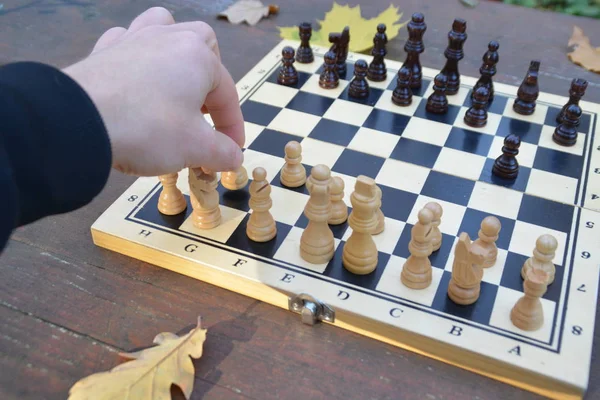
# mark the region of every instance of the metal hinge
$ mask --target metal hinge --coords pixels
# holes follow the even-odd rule
[[[335,320],[335,312],[332,308],[316,299],[310,295],[305,293],[300,294],[288,299],[288,306],[290,311],[300,314],[302,322],[309,325],[313,325],[318,321],[324,321],[333,323]]]

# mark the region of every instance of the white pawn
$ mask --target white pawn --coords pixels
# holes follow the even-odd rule
[[[223,186],[227,189],[232,190],[239,190],[243,188],[247,185],[248,181],[248,177],[247,172],[244,166],[242,165],[237,170],[224,172],[221,175],[221,182]]]
[[[159,176],[159,179],[163,187],[158,202],[158,209],[162,214],[169,215],[176,215],[182,212],[188,207],[184,196],[177,186],[178,173],[172,173]]]
[[[247,225],[246,231],[248,238],[256,242],[266,242],[274,238],[277,232],[275,221],[269,210],[272,206],[271,193],[271,187],[269,183],[266,179],[266,171],[263,167],[258,167],[253,170],[253,180],[249,186],[250,198],[249,205],[252,210]]]
[[[547,285],[553,283],[555,276],[555,266],[553,261],[558,244],[557,240],[552,235],[544,234],[537,239],[535,247],[533,251],[533,256],[526,260],[522,268],[521,273],[522,278],[525,279],[529,269],[543,270],[546,273],[548,278]]]
[[[537,330],[543,325],[544,319],[543,308],[540,299],[547,290],[547,285],[548,277],[545,271],[536,269],[527,270],[523,287],[524,291],[524,296],[517,301],[511,311],[510,317],[513,324],[520,329],[527,331],[533,331]]]
[[[429,202],[424,206],[432,212],[433,218],[431,224],[432,230],[431,234],[431,238],[432,252],[438,251],[441,246],[442,240],[442,234],[438,226],[441,224],[441,218],[443,214],[443,210],[440,204],[436,202]]]
[[[418,220],[411,230],[411,239],[408,247],[410,255],[404,264],[401,274],[401,280],[404,285],[412,289],[423,289],[429,286],[432,280],[432,267],[429,258],[432,252],[430,232],[431,232],[431,225],[433,218],[433,214],[429,208],[422,208],[418,214]]]
[[[330,218],[327,222],[331,225],[338,225],[343,223],[347,220],[348,216],[348,207],[344,201],[344,196],[345,182],[339,177],[337,176],[332,178],[330,189],[330,196],[332,209]]]
[[[301,164],[302,158],[302,148],[300,143],[296,141],[289,141],[285,147],[285,158],[286,162],[281,171],[280,180],[281,184],[284,186],[293,188],[302,186],[307,180],[305,167]]]
[[[484,268],[488,268],[494,265],[496,261],[498,252],[497,246],[495,242],[497,241],[501,227],[501,223],[497,217],[489,216],[483,219],[478,235],[478,239],[473,242],[472,246],[483,250],[485,256],[482,266]]]

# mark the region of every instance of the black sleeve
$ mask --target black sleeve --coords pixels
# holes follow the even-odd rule
[[[108,178],[112,162],[112,156],[109,138],[105,126],[95,105],[85,91],[72,79],[61,71],[51,66],[32,62],[20,62],[0,66],[0,205],[0,253],[4,247],[11,233],[16,227],[33,222],[47,216],[68,212],[88,204],[103,188]]]

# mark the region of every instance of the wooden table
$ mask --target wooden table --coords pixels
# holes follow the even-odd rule
[[[116,353],[149,345],[157,332],[188,330],[200,314],[209,333],[202,359],[197,364],[194,398],[245,399],[298,398],[359,399],[534,398],[533,394],[325,324],[310,327],[300,323],[297,315],[93,246],[89,226],[135,178],[113,173],[103,193],[92,204],[76,212],[47,219],[16,231],[0,261],[0,399],[65,399],[70,386],[84,376],[110,369],[120,361]],[[172,11],[178,21],[202,19],[212,24],[219,38],[223,61],[236,81],[279,41],[277,26],[289,26],[304,20],[315,22],[331,7],[331,3],[317,0],[277,0],[282,12],[255,27],[235,26],[214,17],[234,0],[102,1],[41,1],[3,0],[4,14],[0,16],[0,62],[32,59],[63,66],[87,55],[100,33],[115,25],[125,26],[149,5],[163,5]],[[403,0],[404,19],[417,10],[425,13],[428,26],[423,64],[436,69],[443,64],[446,35],[454,16],[467,19],[469,36],[460,72],[476,77],[486,43],[493,38],[500,42],[500,63],[496,81],[519,85],[529,59],[542,59],[541,90],[564,95],[572,78],[578,76],[590,81],[586,99],[600,102],[600,77],[568,62],[566,45],[575,23],[600,45],[600,25],[598,21],[484,2],[472,10],[455,1]],[[388,46],[388,58],[404,59],[405,29]],[[600,365],[593,361],[588,398],[600,397]],[[390,4],[385,0],[374,0],[362,6],[364,15],[371,18]],[[594,356],[598,351],[600,331],[597,323]]]

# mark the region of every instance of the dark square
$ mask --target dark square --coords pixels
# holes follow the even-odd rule
[[[383,132],[391,133],[400,136],[406,127],[411,117],[379,109],[374,108],[369,115],[363,125],[365,127]]]
[[[281,170],[279,170],[275,177],[270,181],[271,185],[278,187],[284,188],[284,189],[308,195],[308,190],[305,183],[298,187],[293,188],[285,186],[281,183]],[[305,168],[307,180],[310,175],[312,168],[310,165],[302,164]]]
[[[158,189],[151,197],[135,214],[135,218],[165,227],[176,230],[180,227],[191,214],[193,211],[189,196],[184,196],[186,200],[187,206],[185,210],[179,214],[175,215],[167,215],[160,213],[157,207],[159,198],[162,191],[162,189]]]
[[[281,110],[281,108],[266,104],[250,100],[246,100],[241,106],[242,113],[244,117],[244,121],[264,126],[270,125],[269,124]]]
[[[487,109],[488,113],[492,113],[502,115],[504,111],[509,98],[501,94],[495,93],[492,101],[488,105]],[[472,100],[471,97],[472,93],[472,89],[470,89],[468,94],[463,104],[465,107],[470,108],[472,104]]]
[[[332,259],[328,264],[323,274],[328,277],[347,283],[347,284],[359,286],[368,289],[375,290],[383,272],[388,262],[390,255],[378,251],[378,264],[374,271],[369,274],[363,275],[354,274],[344,268],[342,260],[343,250],[346,243],[345,241],[340,242]]]
[[[518,216],[518,220],[558,231],[567,233],[571,231],[572,222],[574,215],[574,208],[573,206],[525,194],[524,194]],[[536,238],[532,238],[534,241]]]
[[[278,83],[277,80],[279,72],[279,68],[276,68],[275,70],[267,79],[268,82],[280,85],[298,89],[302,87],[308,80],[312,75],[312,74],[305,72],[301,71],[297,71],[298,75],[298,82],[292,85],[283,85]]]
[[[475,183],[474,181],[455,176],[445,174],[435,171],[431,171],[421,191],[421,193],[425,196],[431,197],[460,205],[467,206],[469,202]]]
[[[249,203],[250,196],[248,189],[252,179],[249,180],[245,188],[238,190],[231,190],[227,189],[221,184],[218,185],[217,190],[220,196],[220,204],[228,207],[247,212],[250,210]]]
[[[385,160],[384,158],[349,149],[345,149],[331,169],[333,171],[350,176],[356,177],[360,175],[364,175],[374,179],[376,178]]]
[[[530,256],[524,256],[516,253],[508,252],[506,262],[501,276],[500,286],[523,292],[523,283],[524,281],[521,275],[521,271],[524,264]],[[564,268],[560,266],[556,266],[555,273],[555,278],[552,284],[548,285],[547,291],[542,297],[546,299],[558,302],[560,298],[562,282],[564,274]]]
[[[358,126],[347,124],[340,122],[322,118],[308,136],[312,138],[346,147],[354,137],[359,128]]]
[[[424,78],[422,78],[422,83],[420,87],[415,89],[413,88],[412,90],[413,96],[417,96],[422,97],[429,87],[432,82],[432,80]],[[390,82],[387,89],[393,91],[395,90],[397,82],[397,78],[395,76]]]
[[[501,119],[499,126],[496,133],[497,136],[505,137],[510,134],[514,134],[520,137],[521,141],[538,145],[541,134],[542,125],[531,122],[511,118],[503,116]]]
[[[488,154],[494,138],[493,136],[457,127],[453,127],[451,130],[444,147],[447,147],[483,156],[487,156]]]
[[[548,110],[544,124],[550,126],[555,127],[559,125],[556,121],[556,118],[560,112],[561,108],[549,106]],[[586,134],[590,131],[591,118],[591,114],[587,113],[582,113],[579,126],[577,128],[578,132]]]
[[[334,101],[334,99],[303,91],[299,91],[288,104],[286,108],[319,116],[323,116]]]
[[[343,92],[340,94],[339,98],[345,100],[361,104],[370,106],[374,106],[378,101],[384,91],[380,89],[373,87],[369,87],[368,97],[362,98],[358,98],[350,96],[348,92],[351,85],[347,85]]]
[[[301,142],[303,138],[298,136],[293,135],[269,129],[264,129],[249,146],[249,149],[256,151],[265,153],[282,158],[285,153],[285,146],[290,141],[296,141]]]
[[[291,226],[281,223],[276,221],[277,234],[275,238],[267,242],[255,242],[248,238],[246,231],[246,228],[250,215],[246,215],[245,217],[232,234],[227,241],[225,245],[263,257],[272,258],[275,254],[285,238],[291,229]]]
[[[452,104],[448,104],[448,109],[446,113],[440,114],[431,113],[426,111],[427,98],[423,98],[420,103],[416,110],[414,115],[421,118],[447,124],[453,125],[460,111],[460,107]]]
[[[442,240],[440,248],[429,256],[429,259],[433,267],[444,269],[451,253],[454,242],[454,236],[448,235],[442,232]],[[399,240],[393,252],[394,255],[407,259],[410,255],[408,248],[411,237],[411,231],[414,225],[410,224],[406,224]]]
[[[407,162],[429,168],[433,168],[434,165],[441,151],[441,147],[431,144],[402,137],[398,142],[390,155],[390,158]]]
[[[515,220],[500,216],[495,214],[484,212],[478,210],[467,208],[467,209],[463,217],[459,232],[466,232],[474,242],[478,237],[478,233],[481,227],[482,222],[486,217],[491,216],[497,217],[501,224],[501,228],[498,239],[496,242],[497,247],[506,250],[508,250],[515,224]]]
[[[480,292],[479,297],[472,305],[461,305],[457,304],[450,299],[448,295],[448,286],[451,279],[451,273],[445,270],[433,301],[432,308],[441,312],[486,325],[489,324],[491,314],[494,308],[494,304],[496,297],[498,286],[482,281],[480,285]]]
[[[538,147],[533,164],[533,168],[553,173],[564,176],[568,176],[579,180],[582,176],[584,159],[582,156],[577,155],[543,147]]]
[[[382,201],[381,210],[386,217],[396,220],[403,221],[407,221],[417,199],[418,195],[384,185],[378,184],[382,192]]]
[[[514,179],[507,179],[496,176],[492,171],[495,159],[488,158],[485,163],[484,168],[478,180],[485,182],[512,189],[523,192],[525,191],[531,171],[529,167],[519,166],[519,171],[517,177]]]
[[[347,219],[344,223],[336,225],[329,225],[329,229],[330,228],[335,238],[341,240],[349,226]],[[308,219],[303,212],[294,225],[295,226],[304,229],[308,226]],[[348,215],[350,215],[352,208],[348,206]]]

